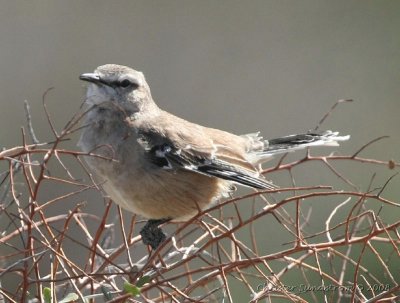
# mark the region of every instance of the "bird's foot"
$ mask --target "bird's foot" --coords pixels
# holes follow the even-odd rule
[[[166,238],[166,236],[162,230],[159,226],[160,225],[171,220],[172,219],[166,218],[164,219],[152,219],[148,220],[144,227],[141,229],[140,234],[142,237],[143,244],[150,245],[154,251]]]

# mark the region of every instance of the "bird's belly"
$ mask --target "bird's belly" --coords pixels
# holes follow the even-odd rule
[[[205,209],[211,204],[227,194],[230,190],[230,183],[226,181],[212,177],[210,177],[187,171],[181,170],[175,172],[158,169],[153,171],[138,171],[134,173],[130,172],[116,176],[107,178],[103,186],[105,190],[115,202],[125,209],[150,219],[155,219],[170,218],[176,221],[184,221],[195,215],[200,211]]]

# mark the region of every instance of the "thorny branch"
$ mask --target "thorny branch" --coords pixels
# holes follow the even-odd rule
[[[383,136],[372,140],[349,155],[335,155],[313,156],[309,150],[303,158],[288,162],[286,155],[277,160],[276,165],[265,169],[263,173],[287,172],[293,184],[272,190],[253,192],[226,200],[200,213],[190,221],[176,225],[168,224],[169,238],[155,251],[145,250],[137,231],[143,223],[135,216],[120,210],[105,197],[103,202],[90,200],[86,203],[85,193],[95,193],[101,201],[101,184],[97,183],[82,161],[83,157],[99,157],[107,161],[116,161],[96,154],[96,149],[89,153],[62,148],[62,144],[81,128],[78,124],[87,111],[81,111],[69,120],[61,131],[56,130],[46,104],[47,90],[43,97],[44,110],[53,138],[44,143],[39,141],[35,134],[28,102],[25,105],[28,129],[32,144],[28,144],[23,130],[21,146],[0,151],[0,163],[5,163],[6,170],[0,174],[0,301],[6,299],[11,302],[45,302],[45,288],[49,288],[53,298],[61,299],[72,293],[76,301],[97,300],[112,302],[221,302],[223,296],[227,302],[243,301],[260,302],[264,299],[284,298],[289,302],[378,302],[398,300],[400,292],[398,265],[400,261],[400,221],[397,216],[389,216],[399,212],[400,202],[391,200],[384,194],[397,178],[395,173],[376,189],[371,189],[373,177],[367,191],[362,191],[355,186],[359,181],[350,178],[336,167],[336,163],[349,162],[367,169],[370,165],[374,177],[376,165],[393,170],[400,166],[399,162],[365,158],[360,155],[373,144],[387,137]],[[326,168],[351,189],[334,190],[332,185],[297,186],[299,179],[294,177],[293,169],[311,162],[321,162],[321,172]],[[351,100],[339,100],[321,120],[315,129],[316,131],[338,105]],[[137,298],[123,286],[127,284],[138,288]],[[273,234],[281,230],[279,239],[265,238]],[[93,213],[88,209],[90,205],[97,205],[97,212]],[[323,208],[331,208],[331,213],[323,217]],[[246,293],[239,294],[238,289],[246,289]]]

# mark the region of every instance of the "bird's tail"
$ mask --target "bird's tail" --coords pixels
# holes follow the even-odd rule
[[[339,132],[325,131],[321,133],[312,133],[312,132],[304,134],[291,135],[279,138],[264,141],[264,149],[258,154],[263,158],[267,158],[275,155],[293,151],[306,148],[312,146],[338,146],[340,141],[345,141],[349,139],[351,135],[343,136],[338,136]]]

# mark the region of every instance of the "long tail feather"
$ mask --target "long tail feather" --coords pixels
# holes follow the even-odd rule
[[[312,146],[338,146],[340,141],[345,141],[349,139],[351,135],[343,136],[338,136],[338,132],[326,131],[322,133],[309,133],[305,134],[291,135],[283,137],[265,141],[265,146],[264,150],[259,153],[263,156],[274,155],[293,151],[306,148]]]

